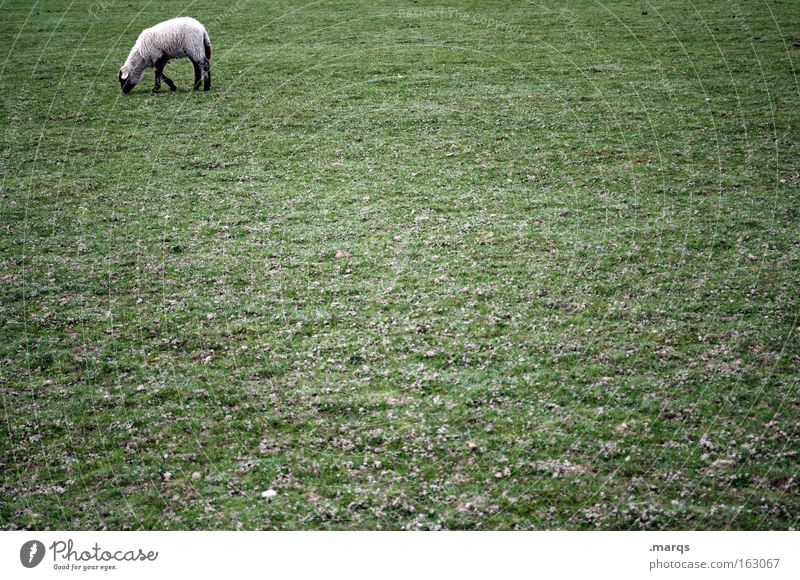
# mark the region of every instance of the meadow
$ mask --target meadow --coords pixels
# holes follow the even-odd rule
[[[0,529],[797,529],[799,512],[800,395],[800,11],[796,2],[420,0],[217,1],[7,0],[0,2]],[[189,61],[174,61],[165,69],[180,90],[152,93],[152,68],[131,94],[121,94],[116,74],[141,29],[177,15],[193,15],[208,28],[214,48],[211,92],[193,92]]]

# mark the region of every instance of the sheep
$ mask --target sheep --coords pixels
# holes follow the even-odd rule
[[[179,17],[159,23],[142,31],[124,63],[120,69],[118,78],[123,93],[128,94],[141,79],[143,72],[150,67],[155,67],[155,84],[152,92],[160,91],[162,78],[172,91],[176,91],[176,86],[164,73],[164,68],[170,60],[187,57],[192,62],[195,77],[194,90],[199,89],[202,77],[204,91],[208,91],[211,85],[210,64],[212,49],[209,35],[201,23],[191,17]]]

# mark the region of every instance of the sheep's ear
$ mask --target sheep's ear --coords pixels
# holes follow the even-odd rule
[[[125,70],[124,68],[120,70],[120,78],[121,80],[125,80],[128,78],[129,74],[129,73],[126,68]]]

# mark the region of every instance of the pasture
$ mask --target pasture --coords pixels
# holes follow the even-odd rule
[[[794,529],[800,512],[798,477],[800,341],[800,11],[794,2],[419,0],[220,1],[10,0],[0,2],[0,260],[0,529]],[[207,27],[214,45],[211,92],[193,92],[189,61],[173,61],[165,70],[180,90],[152,94],[152,68],[131,94],[121,95],[116,74],[141,29],[177,15],[192,15]]]

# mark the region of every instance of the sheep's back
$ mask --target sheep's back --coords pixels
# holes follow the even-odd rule
[[[188,17],[182,17],[165,21],[142,31],[137,43],[144,54],[148,54],[154,60],[165,54],[170,58],[179,58],[187,56],[200,61],[204,55],[204,46],[203,41],[206,29],[196,20]]]

